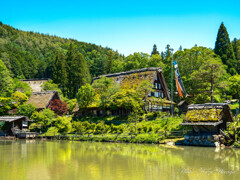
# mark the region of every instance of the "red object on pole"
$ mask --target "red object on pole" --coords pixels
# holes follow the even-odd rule
[[[181,88],[178,81],[177,76],[176,74],[175,77],[177,89],[179,96],[179,97],[183,97]]]

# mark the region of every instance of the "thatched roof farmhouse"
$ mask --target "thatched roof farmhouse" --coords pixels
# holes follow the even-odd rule
[[[148,81],[154,85],[153,91],[152,91],[151,95],[149,93],[149,96],[153,96],[158,97],[165,98],[170,101],[170,95],[161,69],[160,67],[158,68],[152,67],[150,68],[146,68],[134,70],[112,74],[102,75],[93,79],[94,81],[102,77],[102,76],[114,79],[114,82],[120,84],[121,88],[126,89],[132,88],[136,88],[143,81]]]
[[[51,79],[45,78],[41,79],[24,79],[20,81],[22,81],[29,84],[30,87],[32,88],[33,92],[41,92],[43,90],[41,86],[46,82],[50,80]]]
[[[189,125],[193,127],[193,131],[199,133],[219,133],[221,128],[221,130],[225,130],[227,125],[227,122],[233,122],[234,120],[232,113],[228,104],[224,103],[208,103],[204,104],[193,104],[188,106],[188,111],[182,125]]]
[[[27,104],[32,104],[39,110],[46,108],[48,108],[49,105],[51,101],[55,100],[56,99],[60,99],[60,97],[57,91],[43,91],[41,92],[36,92],[32,93],[32,94],[27,102]]]
[[[143,81],[147,81],[153,84],[153,88],[151,92],[149,92],[145,106],[145,109],[149,111],[170,111],[171,98],[163,75],[162,68],[158,67],[159,68],[152,67],[150,68],[146,68],[117,73],[111,74],[102,75],[93,79],[93,83],[95,82],[94,81],[103,77],[111,78],[115,81],[114,82],[119,84],[122,89],[136,89]]]

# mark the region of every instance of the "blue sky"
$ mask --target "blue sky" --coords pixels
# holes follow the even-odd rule
[[[70,0],[66,1],[56,0],[29,1],[19,0],[6,1],[1,0],[0,21],[22,30],[32,31],[54,35],[67,38],[72,38],[77,40],[96,44],[109,47],[123,54],[128,55],[137,52],[151,53],[153,44],[157,45],[159,51],[163,51],[166,45],[170,44],[176,52],[180,45],[184,48],[190,48],[196,45],[214,48],[217,32],[221,22],[223,21],[227,29],[231,39],[236,38],[240,38],[240,0],[230,0],[226,1],[220,0],[206,0],[196,1],[192,0],[172,1],[151,0],[125,1],[127,0],[98,1],[94,0],[88,1],[76,1]]]

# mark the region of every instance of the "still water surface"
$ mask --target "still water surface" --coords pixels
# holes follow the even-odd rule
[[[0,180],[91,180],[163,180],[167,179],[186,180],[225,180],[240,179],[240,149],[228,149],[220,150],[213,148],[187,147],[173,147],[154,145],[124,144],[100,143],[63,141],[37,141],[33,140],[27,141],[0,141]]]

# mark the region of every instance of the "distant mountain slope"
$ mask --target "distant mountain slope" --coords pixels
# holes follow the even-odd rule
[[[61,51],[66,54],[70,43],[74,43],[80,53],[82,53],[89,66],[90,72],[93,77],[98,75],[107,73],[111,71],[108,66],[116,59],[118,59],[122,56],[117,52],[113,51],[109,48],[104,48],[100,46],[93,44],[82,42],[77,41],[72,39],[61,38],[56,36],[52,36],[44,34],[22,31],[0,22],[0,59],[3,61],[14,77],[23,78],[51,78],[53,73],[53,64],[55,60],[57,51]]]

